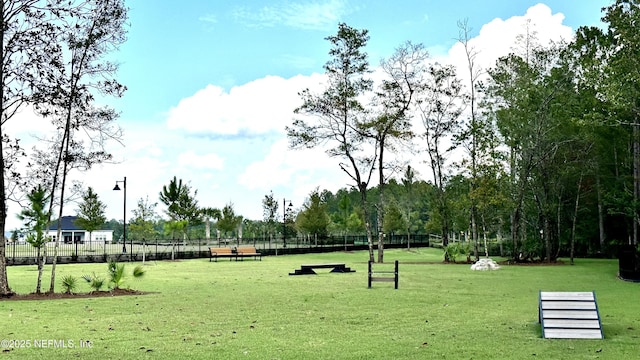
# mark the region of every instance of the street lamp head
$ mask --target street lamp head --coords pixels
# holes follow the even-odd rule
[[[289,203],[287,207],[289,207],[290,208],[294,206],[292,204],[290,200]]]
[[[114,186],[113,190],[117,191],[121,190],[118,184],[116,182],[115,188]]]

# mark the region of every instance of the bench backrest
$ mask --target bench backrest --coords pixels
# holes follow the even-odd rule
[[[252,254],[257,253],[257,251],[255,247],[238,247],[237,250],[238,253],[248,253]]]
[[[213,254],[231,254],[233,249],[229,248],[224,247],[226,248],[209,248],[212,255]]]

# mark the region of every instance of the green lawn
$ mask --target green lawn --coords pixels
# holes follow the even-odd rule
[[[441,260],[442,250],[420,249],[414,252],[387,249],[385,267],[392,268],[393,259],[401,261],[399,290],[393,290],[393,283],[374,283],[372,289],[367,289],[367,252],[311,254],[290,256],[264,257],[262,261],[222,261],[212,264],[206,259],[145,263],[147,273],[143,279],[129,279],[127,283],[131,288],[154,293],[138,296],[38,301],[0,301],[0,339],[29,340],[72,340],[76,347],[15,349],[2,353],[0,359],[44,358],[49,359],[150,359],[432,359],[630,359],[640,355],[640,284],[616,280],[617,260],[577,260],[575,266],[506,266],[494,272],[474,272],[466,265],[433,264]],[[555,291],[596,291],[605,335],[605,340],[542,340],[537,317],[538,290]],[[13,290],[23,294],[33,291],[37,274],[35,266],[9,267],[9,280]],[[288,276],[302,263],[343,262],[358,272],[340,274],[319,270],[318,276]],[[59,265],[58,275],[106,274],[106,264]],[[92,341],[92,348],[79,348],[79,339]],[[42,287],[48,289],[48,270]],[[127,264],[127,272],[133,270],[134,264]],[[89,287],[81,284],[83,292]]]

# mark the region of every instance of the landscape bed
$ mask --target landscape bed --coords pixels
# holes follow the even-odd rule
[[[173,359],[178,358],[207,359],[401,359],[424,358],[460,359],[627,359],[640,354],[640,284],[617,280],[618,264],[616,260],[577,259],[576,265],[544,266],[503,265],[498,271],[471,271],[468,264],[440,264],[442,250],[422,248],[414,251],[390,250],[385,252],[386,266],[392,267],[394,259],[400,262],[400,288],[394,291],[392,283],[382,283],[367,289],[367,251],[264,257],[262,261],[214,262],[204,259],[145,263],[145,277],[138,279],[128,278],[124,285],[147,294],[109,297],[22,301],[0,300],[0,339],[52,341],[44,343],[54,346],[3,349],[2,359],[42,358],[53,359],[81,358]],[[596,291],[604,335],[604,340],[572,340],[542,339],[538,316],[538,297],[540,291]],[[37,273],[35,266],[8,267],[9,282],[14,292],[23,293],[34,291]],[[317,276],[288,276],[290,270],[308,263],[346,263],[357,272],[341,274],[319,271]],[[58,265],[58,277],[105,272],[105,264]],[[46,266],[43,288],[47,290],[50,267]],[[88,286],[82,282],[79,291],[89,292]]]

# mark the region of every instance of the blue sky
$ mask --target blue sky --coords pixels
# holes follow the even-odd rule
[[[314,1],[201,1],[159,2],[144,0],[129,1],[131,26],[127,43],[123,45],[118,55],[121,65],[120,77],[130,88],[122,103],[126,115],[138,121],[162,120],[162,112],[209,84],[214,84],[227,89],[269,75],[288,77],[322,71],[329,47],[324,38],[335,33],[337,23],[341,21],[353,27],[368,29],[371,37],[368,48],[372,63],[377,63],[381,57],[387,56],[401,43],[408,40],[425,44],[429,48],[445,50],[455,43],[457,32],[456,22],[467,18],[475,36],[482,26],[495,18],[507,19],[512,16],[525,14],[526,10],[540,1],[525,0],[443,1],[439,0],[383,1],[348,1],[336,0]],[[555,12],[565,14],[564,24],[573,28],[598,23],[600,16],[600,8],[608,4],[608,0],[557,0],[544,2]]]
[[[473,43],[481,53],[483,66],[488,66],[512,49],[515,36],[522,31],[526,19],[531,19],[542,43],[569,37],[580,25],[598,25],[602,9],[610,0],[558,0],[541,2],[524,0],[451,0],[371,1],[333,0],[215,1],[199,0],[171,1],[130,0],[128,41],[113,56],[121,65],[117,79],[129,88],[122,99],[107,101],[122,113],[119,123],[125,131],[124,146],[113,143],[109,148],[119,163],[97,166],[88,173],[72,175],[95,189],[107,206],[107,218],[122,219],[122,193],[112,191],[115,181],[128,177],[127,208],[132,209],[138,199],[146,197],[155,202],[162,187],[175,175],[199,191],[197,197],[201,206],[221,207],[232,201],[237,212],[250,219],[262,219],[261,199],[271,190],[278,199],[292,199],[295,207],[301,206],[306,196],[316,187],[334,191],[351,183],[339,170],[337,160],[329,158],[321,151],[288,151],[284,127],[293,121],[293,109],[299,105],[297,92],[307,87],[318,89],[329,47],[325,37],[335,34],[339,22],[369,30],[370,39],[367,49],[373,68],[405,41],[424,44],[436,61],[461,64],[460,49],[455,46],[458,34],[457,21],[467,19],[472,30]],[[423,178],[428,178],[422,154],[405,160],[420,171]],[[29,121],[22,121],[15,131],[21,134],[34,133]],[[13,215],[8,215],[8,230],[21,226]],[[75,215],[75,204],[68,204],[66,214]],[[20,210],[13,206],[9,213],[16,213]]]

